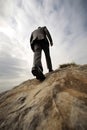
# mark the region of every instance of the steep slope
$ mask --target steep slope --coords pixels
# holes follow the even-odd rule
[[[67,66],[66,66],[46,75],[46,79],[42,82],[39,81],[35,79],[29,80],[23,83],[11,90],[0,94],[0,130],[87,130],[87,65],[80,65],[76,66],[71,65]]]

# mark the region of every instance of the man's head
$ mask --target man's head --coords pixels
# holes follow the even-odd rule
[[[40,26],[37,28],[40,29],[42,27]]]

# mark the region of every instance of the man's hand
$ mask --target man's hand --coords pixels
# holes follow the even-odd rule
[[[53,42],[49,43],[52,45],[50,46],[53,46]]]

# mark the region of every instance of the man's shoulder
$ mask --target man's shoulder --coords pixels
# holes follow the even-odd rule
[[[45,26],[41,27],[40,29],[38,28],[31,32],[33,33],[30,34],[38,33],[38,31],[45,31],[46,33],[47,27]]]
[[[36,30],[32,31],[32,34],[38,31],[38,29],[34,29]]]
[[[48,27],[44,26],[41,28],[45,29]]]

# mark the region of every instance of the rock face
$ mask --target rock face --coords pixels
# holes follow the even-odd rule
[[[11,90],[0,94],[0,130],[87,130],[87,65],[80,65],[76,66],[71,65],[64,67],[54,71],[54,72],[47,74],[46,75],[46,79],[42,82],[39,81],[35,79],[29,80],[23,83]]]

